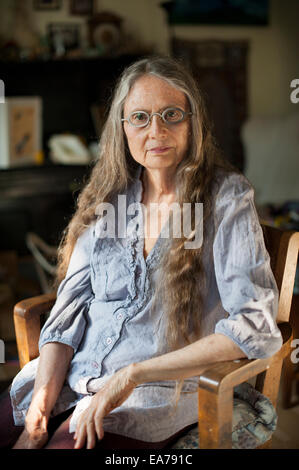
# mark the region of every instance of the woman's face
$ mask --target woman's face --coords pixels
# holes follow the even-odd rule
[[[139,163],[145,167],[151,169],[175,169],[180,162],[184,159],[189,145],[189,138],[190,120],[188,117],[180,123],[172,124],[166,124],[159,116],[155,115],[151,119],[148,125],[142,128],[136,128],[124,120],[124,130],[132,157]],[[177,107],[187,112],[189,111],[188,102],[186,95],[163,80],[151,75],[145,75],[136,81],[126,99],[124,106],[124,118],[128,118],[132,111],[146,111],[150,114],[154,112],[162,113],[164,109],[171,107]]]

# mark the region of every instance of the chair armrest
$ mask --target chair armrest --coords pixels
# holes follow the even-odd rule
[[[199,435],[200,447],[204,449],[209,448],[231,448],[233,405],[233,391],[234,387],[248,380],[253,377],[257,376],[256,388],[268,397],[276,407],[276,399],[282,363],[284,358],[289,354],[292,337],[292,329],[289,323],[282,323],[278,325],[282,334],[283,340],[283,344],[280,350],[274,355],[268,358],[262,359],[242,359],[235,361],[226,361],[218,363],[203,372],[199,379],[198,400],[198,409]]]
[[[28,362],[39,356],[38,344],[40,333],[40,316],[50,311],[54,304],[56,299],[56,293],[51,293],[26,299],[21,301],[14,306],[14,321],[16,337],[20,366],[22,368]]]
[[[243,359],[232,361],[225,361],[217,363],[210,368],[204,371],[199,380],[199,386],[208,389],[217,393],[219,388],[223,389],[226,387],[234,387],[257,375],[266,369],[274,362],[282,358],[286,357],[289,352],[292,338],[292,329],[289,323],[280,323],[278,326],[281,332],[283,339],[283,344],[280,350],[274,355],[268,358],[262,359]]]

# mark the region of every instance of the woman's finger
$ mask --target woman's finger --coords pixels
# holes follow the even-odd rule
[[[76,430],[76,441],[74,447],[76,449],[82,448],[84,444],[86,439],[86,427],[84,423],[80,424],[78,423]]]
[[[95,416],[95,428],[98,439],[101,440],[103,438],[104,434],[102,418],[102,416],[98,415],[99,416]]]
[[[87,423],[87,443],[86,447],[87,449],[91,449],[95,447],[96,442],[95,431],[95,426],[93,421],[91,421]]]

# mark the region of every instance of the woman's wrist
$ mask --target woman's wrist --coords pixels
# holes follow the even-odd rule
[[[53,408],[52,403],[53,400],[51,400],[49,390],[45,387],[41,387],[41,388],[34,392],[32,400],[30,405],[30,409],[35,412],[37,412],[48,419]]]
[[[128,378],[130,382],[134,383],[135,387],[136,386],[140,384],[143,383],[141,376],[142,375],[140,372],[140,363],[133,363],[128,366]]]

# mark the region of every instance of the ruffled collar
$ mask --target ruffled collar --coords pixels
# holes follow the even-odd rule
[[[135,178],[134,182],[132,186],[132,197],[128,199],[132,202],[137,204],[141,203],[143,192],[142,174],[144,167],[140,164],[135,173]],[[144,261],[148,268],[153,267],[155,263],[161,255],[160,248],[168,240],[161,236],[167,225],[167,221],[161,231],[158,237],[154,246]],[[137,238],[143,238],[143,233],[142,229],[144,225],[143,216],[142,212],[140,209],[136,222],[131,229],[128,234],[130,237]],[[142,250],[142,257],[144,260],[143,250],[144,244],[143,239],[141,244]]]

